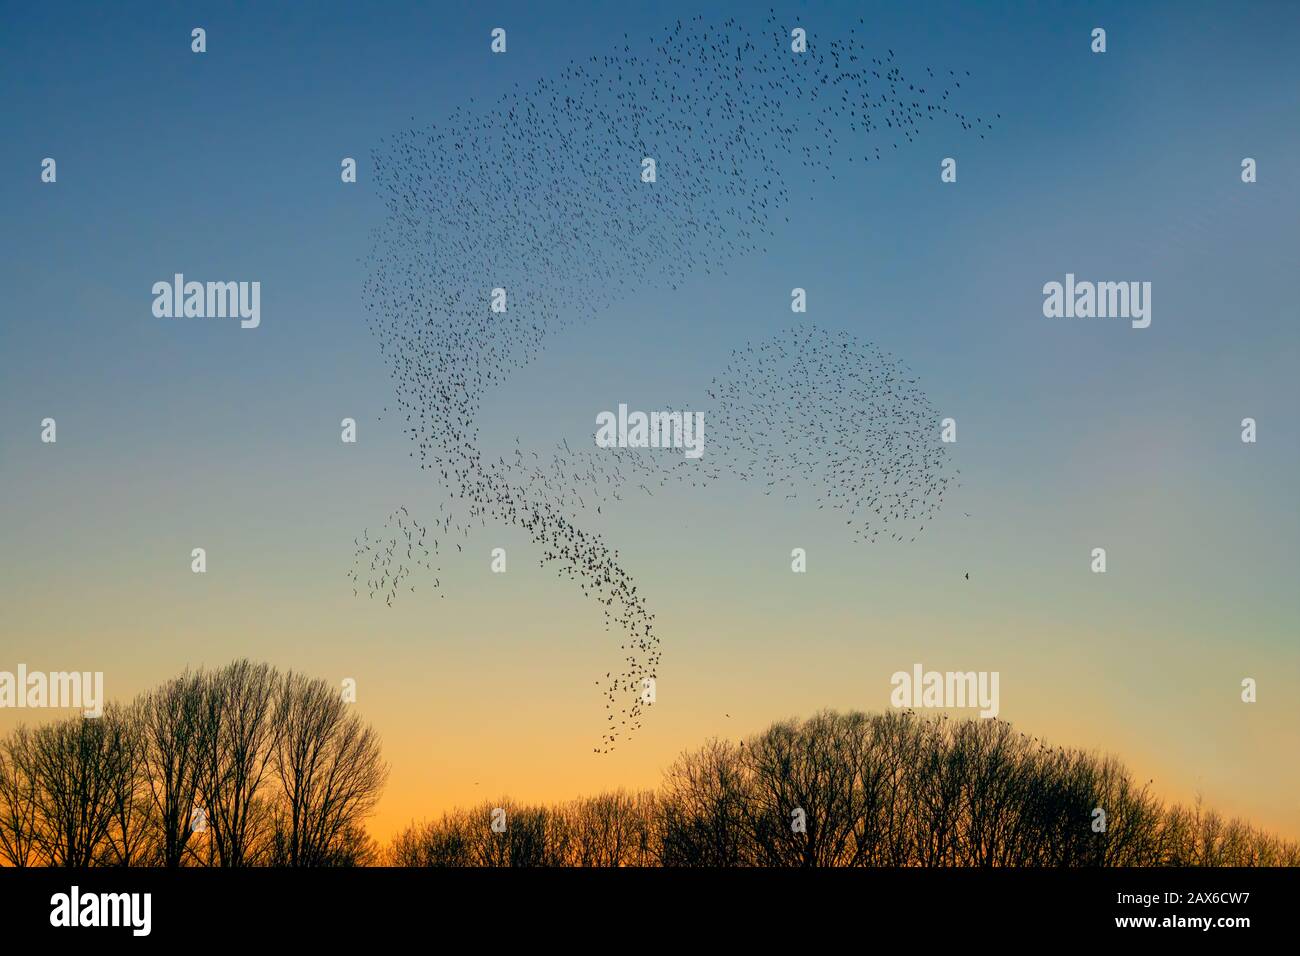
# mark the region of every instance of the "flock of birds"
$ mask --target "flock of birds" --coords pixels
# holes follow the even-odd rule
[[[733,352],[732,365],[714,381],[708,396],[715,401],[712,450],[739,479],[762,484],[765,495],[777,492],[791,500],[804,490],[822,507],[845,512],[845,525],[855,541],[875,542],[882,533],[897,541],[912,541],[940,509],[944,496],[959,475],[939,437],[939,417],[914,375],[898,360],[844,332],[829,332],[810,325],[793,328],[764,343]]]
[[[359,596],[361,587],[365,587],[371,600],[381,596],[389,608],[404,585],[414,592],[416,586],[405,584],[418,567],[436,573],[440,570],[432,566],[430,553],[425,543],[427,528],[414,520],[404,506],[399,506],[385,521],[383,535],[372,538],[367,528],[362,535],[354,539],[354,564],[348,575],[353,585],[353,597]],[[434,586],[439,587],[441,583],[435,576]],[[433,541],[436,552],[437,537]]]
[[[607,752],[642,724],[646,679],[656,677],[662,656],[653,613],[612,547],[590,526],[607,504],[678,480],[702,485],[728,475],[792,497],[805,488],[825,507],[840,508],[855,539],[911,538],[937,510],[953,477],[930,404],[904,366],[848,335],[800,325],[767,342],[740,348],[706,393],[706,459],[686,462],[680,453],[561,445],[544,455],[521,446],[496,457],[483,450],[477,422],[484,394],[541,353],[558,332],[598,316],[639,289],[676,288],[690,276],[724,273],[727,263],[765,250],[791,197],[790,176],[804,181],[913,141],[924,121],[943,119],[977,132],[990,126],[953,108],[958,76],[905,78],[892,53],[868,57],[854,29],[837,38],[810,38],[807,52],[792,53],[789,26],[772,15],[755,31],[735,19],[679,21],[640,49],[628,44],[482,106],[462,106],[442,126],[404,130],[382,143],[373,158],[375,180],[388,212],[375,234],[364,292],[369,322],[396,385],[395,417],[412,442],[412,456],[441,489],[440,516],[422,525],[399,507],[380,534],[359,536],[351,578],[355,593],[392,603],[418,567],[437,575],[428,548],[492,522],[522,527],[538,547],[542,566],[552,566],[603,608],[607,627],[621,632],[623,660],[603,681],[607,717],[597,752]],[[656,181],[642,181],[644,157],[656,159]],[[506,311],[491,308],[495,288],[506,289]]]

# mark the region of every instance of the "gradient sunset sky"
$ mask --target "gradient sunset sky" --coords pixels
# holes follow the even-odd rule
[[[547,567],[519,529],[485,527],[442,563],[443,594],[419,584],[392,607],[351,596],[352,539],[402,504],[418,519],[437,512],[439,494],[384,411],[394,392],[362,310],[363,260],[384,210],[366,175],[372,148],[393,131],[439,123],[471,97],[486,110],[504,93],[701,11],[697,5],[530,4],[113,5],[2,5],[0,236],[0,669],[103,670],[108,696],[125,700],[183,670],[248,657],[358,686],[358,707],[380,732],[393,773],[371,830],[382,842],[408,821],[495,796],[548,801],[618,787],[651,787],[680,750],[823,709],[887,708],[891,673],[912,668],[1000,671],[1001,717],[1053,743],[1112,752],[1169,800],[1194,799],[1292,837],[1300,836],[1300,518],[1297,514],[1300,306],[1295,292],[1300,211],[1300,6],[1286,3],[1226,4],[776,4],[816,42],[866,16],[870,53],[891,49],[905,71],[965,69],[962,105],[999,121],[985,138],[934,123],[917,143],[836,182],[793,183],[795,201],[770,250],[678,289],[641,293],[570,333],[485,401],[484,432],[588,442],[598,410],[689,405],[737,347],[802,321],[851,332],[908,363],[942,415],[958,419],[961,484],[915,544],[853,544],[839,516],[733,485],[627,501],[601,528],[655,611],[664,654],[656,703],[642,730],[609,756],[591,753],[603,729],[600,679],[621,657],[597,607]],[[260,280],[262,324],[154,318],[150,286],[179,272],[198,280]],[[1043,318],[1042,285],[1065,277],[1152,282],[1152,324]],[[49,714],[0,711],[0,732]],[[791,287],[809,289],[807,318],[790,315]],[[358,158],[359,183],[340,183],[341,157]],[[509,574],[489,573],[491,548],[507,548]],[[509,53],[490,54],[489,30],[508,29]],[[359,421],[358,444],[339,442],[339,419]],[[940,184],[939,161],[958,158],[958,183]],[[1091,548],[1107,548],[1108,573],[1089,572]],[[791,574],[789,553],[806,547],[809,573]],[[207,549],[208,573],[190,573],[191,548]],[[1258,703],[1240,702],[1241,678],[1259,681]],[[207,29],[208,53],[190,53],[192,27]],[[40,183],[40,161],[57,158],[58,183]],[[1089,52],[1094,26],[1107,28],[1108,53]],[[1241,158],[1258,160],[1259,182],[1241,183]],[[58,444],[39,442],[44,417],[58,420]],[[1258,444],[1239,441],[1245,416],[1259,421]],[[750,5],[711,5],[719,20]]]

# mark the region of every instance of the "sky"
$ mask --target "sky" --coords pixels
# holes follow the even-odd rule
[[[598,680],[620,656],[597,608],[546,566],[518,528],[481,528],[443,568],[441,591],[421,586],[391,607],[351,595],[352,538],[399,506],[436,513],[439,494],[386,409],[395,391],[364,316],[365,258],[385,210],[366,167],[382,138],[558,74],[569,64],[645,38],[698,8],[669,3],[617,10],[606,4],[21,5],[0,3],[0,83],[6,108],[0,148],[0,669],[103,670],[107,695],[124,700],[182,671],[246,656],[358,687],[357,707],[379,731],[393,772],[371,829],[383,841],[407,822],[495,796],[544,801],[620,787],[652,787],[680,751],[824,708],[883,710],[895,670],[998,670],[1003,718],[1056,744],[1114,753],[1167,800],[1195,799],[1291,837],[1300,837],[1300,664],[1296,489],[1300,341],[1294,280],[1300,190],[1291,167],[1300,151],[1300,9],[1292,4],[835,4],[776,5],[814,44],[865,17],[868,52],[892,50],[902,67],[970,70],[961,90],[973,112],[1001,116],[984,138],[937,124],[907,148],[834,181],[802,182],[770,248],[678,289],[644,289],[565,337],[485,399],[483,430],[545,442],[588,435],[597,410],[659,407],[697,393],[735,347],[802,321],[849,332],[908,363],[940,414],[957,419],[961,484],[915,544],[854,543],[834,517],[750,488],[686,489],[612,513],[604,530],[655,610],[664,655],[655,705],[640,733],[609,755],[591,753],[602,726]],[[261,325],[155,318],[151,286],[174,275],[261,281]],[[1044,318],[1042,286],[1065,277],[1152,282],[1152,324]],[[793,286],[809,290],[808,315],[788,311]],[[511,555],[508,574],[489,572],[492,547]],[[340,159],[358,158],[358,183],[340,182]],[[791,574],[788,554],[805,546],[809,572]],[[358,421],[357,444],[339,442],[341,418]],[[492,55],[489,32],[508,30],[508,53]],[[191,548],[206,548],[208,572],[190,573]],[[958,159],[957,183],[939,181],[942,158]],[[1092,548],[1107,548],[1107,573],[1090,572]],[[193,27],[207,29],[207,53],[190,52]],[[1244,416],[1258,421],[1257,443],[1239,440]],[[57,159],[57,183],[41,182],[42,158]],[[57,443],[39,441],[43,418],[57,420]],[[1258,680],[1257,703],[1240,701],[1244,677]],[[1258,182],[1241,182],[1242,158],[1257,160]],[[33,714],[0,710],[0,732]],[[1107,52],[1089,51],[1096,26],[1107,29]],[[747,4],[711,6],[719,21]]]

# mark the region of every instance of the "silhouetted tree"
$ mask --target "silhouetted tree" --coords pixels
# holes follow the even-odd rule
[[[100,858],[102,864],[115,866],[136,866],[149,864],[157,854],[156,840],[149,824],[150,803],[147,788],[144,748],[145,742],[140,711],[136,708],[109,704],[104,716],[115,723],[117,730],[113,743],[119,763],[119,772],[111,797],[109,821]]]
[[[143,757],[154,825],[158,832],[161,864],[167,867],[179,867],[184,859],[201,778],[205,763],[204,748],[206,682],[202,674],[188,672],[137,700],[143,739]]]
[[[246,866],[260,863],[301,866],[356,866],[373,864],[381,854],[361,824],[378,798],[387,774],[376,734],[351,712],[330,685],[293,674],[283,678],[270,666],[241,660],[211,674],[189,672],[138,698],[129,708],[110,703],[101,717],[67,719],[33,729],[21,726],[0,741],[0,860],[12,866]],[[193,828],[200,809],[208,825],[199,834]]]
[[[381,861],[400,866],[1233,866],[1300,865],[1300,846],[1201,807],[1164,806],[1115,759],[1049,745],[998,720],[956,720],[895,711],[877,715],[825,712],[804,720],[781,721],[739,744],[714,739],[672,763],[658,792],[602,794],[545,807],[502,799],[406,828],[381,855],[362,825],[387,779],[378,739],[328,683],[243,660],[208,675],[188,672],[128,706],[109,705],[101,718],[72,717],[33,729],[21,726],[0,741],[0,859],[12,866],[193,865],[367,866]],[[200,837],[190,831],[194,807],[203,806],[209,827]],[[492,812],[499,807],[507,814],[505,831],[492,830]]]
[[[263,798],[264,784],[274,776],[270,770],[282,730],[275,713],[282,680],[269,665],[240,660],[207,677],[202,724],[204,729],[199,791],[209,824],[213,850],[222,866],[239,867],[253,862],[272,829],[271,807]]]
[[[273,861],[288,866],[328,866],[338,842],[374,808],[387,777],[387,767],[382,761],[378,737],[344,702],[338,690],[325,682],[291,673],[280,685],[275,715],[278,730],[272,759],[283,797],[274,807]]]
[[[1199,809],[1165,808],[1114,759],[1050,746],[995,719],[956,721],[901,711],[875,715],[825,712],[804,721],[781,721],[739,745],[715,740],[681,756],[669,769],[659,794],[607,794],[548,807],[517,805],[507,800],[444,814],[438,822],[412,826],[394,838],[386,860],[397,866],[643,865],[724,866],[1040,866],[1271,865],[1300,863],[1300,846]],[[491,833],[489,825],[493,805],[507,810],[507,833]],[[1093,829],[1098,810],[1104,810],[1106,826]]]
[[[712,740],[699,751],[684,754],[668,769],[663,787],[660,823],[660,857],[664,865],[729,866],[754,863],[753,845],[749,839],[750,805],[749,780],[736,747],[728,742]]]
[[[8,865],[18,867],[37,865],[41,862],[36,853],[39,785],[33,764],[34,757],[31,732],[24,726],[20,726],[0,743],[0,852]]]
[[[87,867],[96,862],[106,840],[119,793],[125,788],[128,769],[124,758],[126,727],[117,711],[111,709],[98,718],[75,717],[40,727],[31,734],[31,768],[37,792],[35,845],[50,866]]]

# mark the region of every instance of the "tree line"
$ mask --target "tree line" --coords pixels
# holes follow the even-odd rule
[[[125,705],[110,704],[98,718],[76,717],[32,728],[21,725],[0,742],[0,861],[11,866],[319,866],[373,863],[377,850],[362,826],[379,797],[388,774],[378,737],[327,682],[241,659],[215,672],[189,671]]]
[[[659,791],[616,792],[549,806],[520,805],[506,799],[444,814],[440,819],[406,828],[386,850],[386,862],[398,866],[939,866],[1300,866],[1300,846],[1200,807],[1166,806],[1114,759],[1051,746],[998,720],[953,720],[897,711],[880,714],[823,712],[805,721],[782,721],[739,743],[716,740],[683,755],[668,769]]]
[[[363,828],[388,779],[379,739],[331,684],[242,659],[217,671],[188,672],[126,705],[111,704],[99,718],[76,717],[33,728],[21,726],[0,741],[0,862],[12,866],[715,866],[1299,866],[1300,846],[1199,806],[1166,805],[1112,757],[1054,747],[999,720],[958,720],[897,710],[881,714],[822,712],[808,719],[781,721],[742,741],[713,740],[682,755],[668,768],[657,791],[607,793],[546,806],[498,799],[407,827],[381,851]]]

